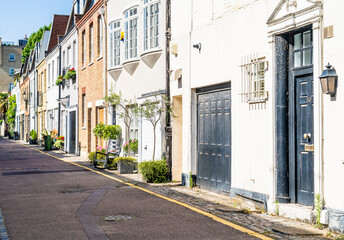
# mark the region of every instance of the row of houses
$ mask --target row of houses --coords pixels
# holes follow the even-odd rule
[[[99,123],[124,125],[113,107],[106,104],[104,98],[111,90],[140,104],[156,93],[169,97],[172,103],[174,116],[170,122],[163,118],[156,130],[157,144],[156,158],[166,155],[171,164],[172,178],[188,186],[191,178],[200,187],[262,204],[267,211],[273,212],[277,202],[280,214],[298,219],[313,220],[314,196],[319,193],[324,205],[321,221],[336,230],[344,231],[344,149],[341,145],[340,136],[344,133],[342,104],[344,95],[339,81],[343,73],[344,56],[343,52],[344,28],[340,10],[344,5],[341,1],[317,0],[206,0],[202,1],[138,0],[74,0],[70,16],[54,15],[50,31],[45,31],[43,37],[21,69],[21,77],[11,93],[17,95],[16,129],[23,140],[27,139],[30,129],[56,129],[60,135],[65,136],[65,151],[85,156],[96,148],[98,143],[91,130]],[[139,139],[138,162],[150,160],[153,146],[152,127],[147,120],[138,116],[124,140]],[[335,89],[330,95],[319,79],[328,62],[333,66],[328,72],[335,73],[331,79],[336,80]],[[76,79],[57,86],[56,78],[72,68],[76,70]]]

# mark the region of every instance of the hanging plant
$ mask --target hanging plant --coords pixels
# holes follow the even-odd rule
[[[63,77],[61,74],[57,79],[56,81],[56,85],[62,85],[63,83]]]
[[[64,75],[65,76],[62,78],[66,80],[71,79],[75,80],[76,76],[76,72],[74,68],[70,68],[72,69],[69,69],[67,73]]]

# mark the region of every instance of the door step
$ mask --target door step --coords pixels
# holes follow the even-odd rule
[[[288,218],[302,221],[306,222],[311,223],[313,219],[313,206],[307,206],[299,204],[279,204],[279,214],[280,216]]]

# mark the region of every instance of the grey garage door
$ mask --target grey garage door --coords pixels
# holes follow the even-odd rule
[[[197,180],[198,185],[205,188],[217,191],[229,191],[231,182],[231,90],[229,89],[202,93],[198,94],[198,106],[197,110],[198,122],[198,145]]]

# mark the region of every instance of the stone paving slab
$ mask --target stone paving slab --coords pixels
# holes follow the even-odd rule
[[[136,185],[168,197],[193,206],[244,227],[249,229],[276,239],[330,239],[327,237],[328,229],[320,230],[315,228],[309,224],[263,213],[252,212],[235,207],[236,205],[240,206],[240,200],[224,195],[196,188],[191,189],[184,186],[180,186],[180,183],[166,184],[147,184],[142,178],[141,174],[125,174],[121,175],[116,171],[112,170],[96,169],[98,171],[111,175],[124,181],[130,182]],[[62,151],[53,150],[46,153],[58,157],[66,161],[77,163],[81,165],[93,168],[93,165],[89,162],[87,158],[65,153]],[[29,146],[43,151],[43,148],[36,145]],[[334,233],[332,236],[336,236]]]

